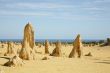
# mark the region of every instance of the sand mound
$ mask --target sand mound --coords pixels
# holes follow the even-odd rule
[[[6,66],[10,66],[8,67],[15,66],[22,66],[23,62],[22,59],[21,59],[17,56],[12,57],[14,58],[8,59],[10,60],[3,65]]]
[[[85,54],[85,56],[92,56],[91,52],[87,53],[89,54]]]
[[[50,58],[46,57],[43,57],[42,60],[48,60]]]

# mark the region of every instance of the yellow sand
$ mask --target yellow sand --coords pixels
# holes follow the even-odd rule
[[[68,56],[72,49],[72,46],[68,45],[67,47],[63,46],[61,50],[63,55],[62,57],[55,57],[49,56],[44,54],[44,51],[45,47],[43,46],[40,48],[39,49],[36,45],[37,52],[36,57],[37,59],[36,60],[24,61],[24,65],[21,67],[8,67],[2,66],[2,65],[9,60],[2,58],[0,58],[0,73],[2,72],[3,73],[110,73],[110,48],[109,46],[103,47],[97,47],[99,46],[91,47],[84,47],[83,50],[83,55],[89,53],[87,52],[91,52],[93,56],[92,57],[88,57],[82,56],[82,58],[80,59],[76,57],[77,58],[68,58]],[[0,45],[0,57],[3,57],[3,54],[6,50],[6,44],[4,48],[3,47],[2,49]],[[49,48],[49,52],[53,52],[51,51],[56,47],[52,46]],[[49,60],[41,60],[41,59],[46,56],[49,58]],[[15,49],[17,49],[21,48],[21,46],[16,44]]]

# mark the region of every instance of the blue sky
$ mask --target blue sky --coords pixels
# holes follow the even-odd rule
[[[21,39],[23,38],[23,34],[24,26],[27,24],[25,23],[31,22],[34,28],[35,32],[35,38],[38,39],[73,39],[75,38],[77,34],[81,34],[82,38],[85,39],[105,39],[108,37],[110,37],[110,0],[0,0],[0,39]]]

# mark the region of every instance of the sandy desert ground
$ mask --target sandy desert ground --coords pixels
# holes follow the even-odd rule
[[[68,56],[72,49],[72,46],[70,45],[66,46],[62,46],[61,52],[62,50],[62,57],[55,57],[47,55],[44,54],[44,46],[38,47],[37,45],[36,47],[37,51],[36,56],[36,60],[28,60],[30,61],[24,60],[23,63],[24,63],[23,66],[13,67],[7,67],[2,65],[8,61],[7,56],[5,56],[5,59],[3,55],[6,51],[7,46],[5,44],[4,48],[1,47],[1,43],[0,45],[0,73],[110,73],[110,46],[101,47],[97,46],[91,47],[84,47],[82,48],[83,52],[83,55],[81,58],[76,58],[78,57],[72,58],[68,58]],[[50,46],[49,49],[49,50],[51,54],[52,50],[56,47],[54,46]],[[92,54],[92,56],[84,56],[84,55],[88,53],[89,52],[93,53]],[[15,49],[18,49],[22,47],[19,45],[15,45]],[[50,59],[46,60],[42,60],[43,57],[47,57]]]

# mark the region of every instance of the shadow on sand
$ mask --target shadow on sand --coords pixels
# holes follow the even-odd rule
[[[0,57],[1,58],[3,58],[9,60],[11,58],[7,57]]]
[[[110,62],[94,62],[97,63],[108,64],[110,64]]]

